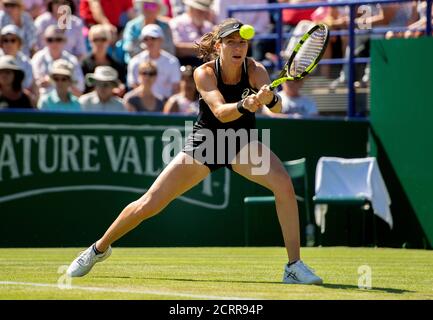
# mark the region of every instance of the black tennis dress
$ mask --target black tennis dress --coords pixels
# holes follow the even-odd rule
[[[255,139],[250,133],[250,129],[255,129],[256,126],[255,113],[248,112],[236,120],[224,123],[218,120],[201,96],[199,98],[199,115],[193,127],[193,131],[188,137],[185,145],[182,151],[192,156],[193,158],[207,166],[211,172],[218,170],[219,168],[226,167],[232,170],[231,163],[234,158],[233,152],[228,152],[228,140],[223,145],[226,154],[218,156],[222,147],[221,143],[222,139],[217,143],[217,139],[220,137],[217,133],[218,129],[234,129],[237,133],[240,129],[247,132],[248,140],[236,138],[236,155],[245,144]],[[222,81],[220,62],[219,58],[215,60],[215,74],[217,78],[217,86],[219,90],[224,98],[226,103],[234,103],[239,101],[249,95],[254,91],[257,92],[258,90],[250,86],[248,74],[247,59],[244,60],[242,71],[241,79],[237,84],[231,85],[226,84]],[[200,157],[197,156],[199,147],[206,139],[209,132],[213,134],[213,141],[214,151],[210,161],[208,161],[209,157],[206,157],[206,161],[201,161],[206,154],[203,150],[199,151]],[[205,136],[202,129],[209,130]]]

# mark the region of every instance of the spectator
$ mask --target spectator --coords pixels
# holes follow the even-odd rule
[[[363,11],[368,12],[356,18],[356,25],[361,29],[370,29],[374,27],[392,27],[405,26],[412,20],[414,20],[413,16],[412,3],[402,3],[400,4],[386,4],[382,5],[378,4],[366,5],[363,6]],[[382,35],[359,35],[355,37],[355,46],[354,53],[356,57],[362,57],[369,56],[369,47],[370,39],[382,38]],[[346,64],[341,71],[339,77],[331,83],[330,88],[332,90],[336,89],[337,87],[345,84],[348,77],[348,67]],[[368,86],[370,71],[369,65],[367,65],[360,80],[355,82],[355,87]],[[348,37],[342,37],[342,42],[345,49],[345,58],[348,59],[349,54]]]
[[[38,50],[42,49],[45,45],[44,40],[44,32],[49,25],[56,25],[61,29],[63,29],[67,40],[65,47],[66,50],[77,57],[80,62],[83,59],[86,53],[86,48],[83,33],[83,21],[75,15],[75,3],[71,0],[49,0],[47,3],[47,11],[40,16],[35,21],[36,32],[38,37],[37,46]],[[66,16],[67,11],[67,7],[69,7],[70,16]]]
[[[0,109],[14,108],[27,108],[25,109],[33,108],[30,98],[22,91],[22,82],[24,78],[24,72],[18,64],[13,56],[7,55],[0,57]]]
[[[169,25],[158,17],[161,7],[161,0],[134,0],[135,5],[139,7],[140,14],[134,19],[127,23],[123,35],[123,46],[125,53],[125,62],[128,63],[132,57],[140,52],[140,35],[142,30],[145,25],[154,24],[158,25],[162,29],[164,36],[164,41],[161,48],[173,55],[175,54],[175,47],[173,43],[172,32]]]
[[[249,24],[254,26],[256,34],[267,33],[272,32],[272,28],[270,26],[270,16],[269,12],[263,11],[257,11],[253,12],[237,12],[232,16],[245,24]],[[215,22],[219,24],[225,19],[228,18],[228,12],[227,7],[235,3],[236,5],[261,4],[267,4],[268,0],[236,0],[236,2],[229,0],[214,0],[212,6],[213,11],[215,15]],[[266,52],[275,52],[275,41],[266,39],[260,40],[253,39],[251,42],[251,54],[255,59],[260,61],[264,59]]]
[[[0,11],[0,29],[7,25],[12,24],[18,26],[23,36],[23,40],[22,52],[29,57],[33,56],[36,39],[36,32],[32,17],[31,18],[30,14],[24,11],[24,6],[21,0],[2,0],[4,11]]]
[[[170,1],[171,0],[162,0],[163,6],[163,11],[162,9],[161,15],[162,15],[170,19],[173,17],[173,12],[172,7]]]
[[[181,72],[182,76],[180,84],[180,92],[169,98],[167,102],[164,107],[164,113],[175,113],[194,114],[198,114],[199,108],[199,98],[197,90],[195,84],[193,76],[193,67],[189,65],[187,66],[181,66]]]
[[[414,1],[412,4],[412,16],[408,23],[408,29],[404,32],[400,32],[388,31],[385,36],[386,39],[389,39],[397,37],[406,37],[404,38],[419,37],[425,33],[426,25],[426,7],[427,3],[424,1],[418,1],[418,3]],[[422,30],[415,30],[417,29],[424,29]]]
[[[53,62],[58,59],[63,59],[68,61],[73,64],[73,71],[74,75],[73,78],[77,81],[71,86],[71,91],[75,96],[80,96],[84,90],[84,78],[81,67],[76,57],[69,53],[64,48],[66,41],[66,37],[63,30],[59,29],[53,25],[47,27],[44,33],[44,38],[47,46],[35,54],[32,59],[33,74],[41,95],[53,89],[49,75]]]
[[[139,72],[140,86],[125,95],[125,107],[128,111],[135,112],[163,112],[163,102],[161,98],[156,96],[151,89],[154,84],[156,80],[157,74],[157,67],[153,62],[147,61],[140,64],[139,68]]]
[[[95,72],[86,75],[86,80],[89,84],[89,86],[95,87],[95,90],[80,97],[79,101],[84,111],[111,112],[122,112],[127,110],[123,107],[123,103],[121,99],[114,95],[113,90],[119,85],[118,74],[116,70],[109,66],[97,66]]]
[[[284,26],[285,32],[289,32],[293,30],[300,21],[305,20],[310,20],[311,15],[315,10],[315,8],[306,8],[302,9],[284,9],[282,12],[282,19]],[[299,3],[316,2],[318,1],[312,0],[277,0],[278,3]]]
[[[176,17],[184,13],[185,11],[185,6],[183,0],[165,0],[168,1],[170,6],[171,10],[172,17]]]
[[[50,74],[51,79],[55,85],[55,89],[45,94],[39,99],[38,106],[39,110],[54,111],[80,111],[81,108],[80,104],[75,96],[71,94],[70,90],[74,81],[73,76],[73,65],[69,62],[63,59],[59,59],[54,62]]]
[[[33,20],[35,19],[45,11],[44,0],[23,0],[25,9],[31,16]]]
[[[122,15],[126,13],[129,17],[133,17],[133,11],[132,0],[80,0],[80,16],[85,22],[86,26],[90,27],[96,24],[107,24],[112,26],[118,29],[124,26],[121,20]]]
[[[158,25],[150,24],[144,27],[141,34],[141,39],[146,45],[147,49],[134,57],[129,64],[128,67],[127,79],[128,87],[135,88],[139,85],[138,76],[139,66],[141,62],[150,60],[155,63],[158,70],[158,74],[152,88],[153,92],[164,99],[168,99],[172,95],[179,92],[179,83],[181,78],[179,61],[176,57],[161,49],[164,35],[162,30]]]
[[[7,25],[1,29],[0,44],[2,51],[1,55],[10,55],[14,57],[17,63],[21,68],[24,72],[25,76],[22,84],[23,88],[28,90],[36,94],[37,92],[37,88],[34,83],[33,78],[33,73],[32,69],[31,60],[25,55],[20,51],[22,45],[23,37],[19,28],[15,25]]]
[[[408,26],[409,30],[406,31],[404,35],[405,38],[417,38],[425,34],[426,25],[427,21],[426,11],[427,3],[423,1],[419,1],[417,8],[419,19]],[[433,17],[433,8],[432,6],[431,16]],[[433,24],[433,19],[432,17],[431,24]],[[421,31],[416,29],[424,29]],[[433,31],[432,34],[433,36]]]
[[[111,41],[109,42],[109,46],[107,50],[108,54],[117,62],[126,68],[125,61],[125,52],[123,48],[123,44],[122,35],[119,35],[119,32],[114,28],[108,28],[110,32],[111,36]],[[126,79],[126,70],[125,68],[124,75]],[[107,27],[107,24],[103,26]]]
[[[126,67],[122,64],[113,59],[108,53],[107,50],[110,44],[112,33],[111,35],[110,29],[105,25],[95,25],[90,28],[89,34],[89,39],[91,46],[91,53],[83,60],[82,64],[82,68],[83,74],[94,73],[96,66],[110,66],[118,72],[120,81],[122,82],[121,89],[122,92],[118,92],[118,95],[122,96],[125,90],[125,85],[122,84],[126,82]],[[90,88],[87,83],[85,93],[90,92],[92,88]]]
[[[186,65],[198,66],[202,63],[201,59],[197,58],[198,53],[196,43],[204,34],[212,31],[213,23],[207,20],[210,16],[210,8],[211,0],[185,0],[184,3],[186,7],[186,12],[170,20],[170,26],[173,33],[173,37],[176,49],[176,55],[180,61],[181,64]]]
[[[414,15],[416,12],[415,7],[415,3],[411,2],[396,4],[385,4],[381,5],[379,4],[371,6],[372,10],[371,15],[363,15],[357,18],[356,22],[359,27],[363,26],[373,27],[377,26],[384,27],[400,27],[405,26],[408,22],[415,21]]]
[[[318,114],[316,103],[312,99],[301,94],[300,91],[304,83],[304,80],[298,80],[296,81],[286,81],[282,86],[283,90],[277,93],[282,97],[282,109],[280,114],[274,113],[265,108],[262,108],[263,114],[267,115],[271,117],[291,117],[298,118],[308,116],[314,116]]]
[[[374,9],[372,15],[359,17],[356,21],[358,25],[366,25],[372,27],[400,27],[409,25],[416,20],[415,13],[416,15],[416,10],[415,3],[411,2],[406,3],[392,4],[377,4]],[[357,81],[353,84],[357,87],[367,87],[370,80],[370,66],[368,63],[365,68],[364,73],[360,81]],[[373,39],[383,38],[383,35],[373,35],[364,40],[364,46],[366,49],[366,55],[369,55],[369,48],[370,40]],[[348,56],[348,47],[346,50],[346,56]],[[362,41],[362,37],[361,39],[358,41]]]

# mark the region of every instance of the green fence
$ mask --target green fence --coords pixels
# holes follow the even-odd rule
[[[371,51],[372,62],[371,73],[371,135],[370,140],[373,155],[377,156],[378,160],[393,202],[391,209],[394,217],[395,229],[392,234],[384,228],[382,235],[388,239],[388,243],[400,243],[406,246],[415,247],[427,247],[433,245],[433,128],[431,124],[433,116],[433,100],[431,96],[433,67],[433,38],[428,38],[412,39],[377,40],[372,42]]]
[[[162,135],[167,128],[183,129],[186,121],[194,118],[182,117],[131,115],[54,114],[45,113],[2,113],[0,117],[0,247],[31,246],[86,246],[102,234],[125,205],[139,197],[149,187],[163,167],[161,152],[163,148]],[[243,197],[270,192],[224,169],[213,174],[202,183],[173,202],[160,214],[148,220],[116,244],[125,246],[244,246],[244,222]],[[366,155],[366,148],[368,124],[364,122],[272,119],[258,119],[258,128],[271,128],[271,147],[282,160],[288,160],[305,157],[309,160],[310,187],[313,191],[315,165],[320,156],[362,157]],[[257,245],[282,245],[282,240],[274,210],[267,209],[254,213],[259,219],[252,219],[250,226],[251,243]]]

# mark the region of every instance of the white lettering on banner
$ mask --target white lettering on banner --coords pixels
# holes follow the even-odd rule
[[[83,171],[86,172],[99,172],[100,170],[100,163],[96,163],[93,167],[91,164],[91,157],[97,157],[98,153],[98,151],[97,147],[93,148],[92,147],[92,143],[96,144],[97,145],[99,144],[99,140],[97,136],[90,136],[86,135],[82,137],[83,141]]]
[[[37,171],[48,174],[58,171],[63,172],[98,172],[102,169],[98,159],[100,152],[100,137],[93,135],[74,136],[70,134],[64,135],[30,134],[18,134],[13,137],[6,133],[0,141],[0,181],[3,180],[5,171],[9,171],[10,179],[33,175],[32,158],[36,158]],[[136,138],[131,136],[120,136],[120,143],[115,144],[113,136],[103,136],[104,145],[106,149],[111,169],[114,173],[131,173],[155,177],[163,170],[155,166],[154,153],[156,137],[151,136],[143,137],[145,155],[144,159],[145,171],[143,169],[140,151]],[[21,155],[17,160],[17,153]],[[22,170],[18,167],[22,164]],[[179,146],[176,150],[180,151]]]
[[[61,135],[62,157],[62,162],[60,172],[69,172],[70,168],[69,164],[71,164],[72,171],[79,172],[80,170],[77,157],[77,153],[79,150],[80,144],[78,138],[72,135]]]
[[[10,135],[6,134],[4,137],[3,142],[0,148],[0,182],[3,178],[3,172],[4,168],[8,168],[11,174],[12,179],[18,178],[20,177],[17,163],[13,146],[12,139]]]
[[[116,153],[116,148],[114,147],[113,136],[105,136],[104,139],[106,146],[111,166],[112,171],[114,172],[118,172],[120,167],[120,164],[122,160],[122,156],[124,153],[127,141],[127,137],[122,136],[121,138],[120,147]]]
[[[44,134],[39,136],[38,151],[38,164],[40,169],[42,173],[49,174],[54,172],[58,169],[59,161],[59,145],[60,135],[52,135],[53,145],[53,151],[51,154],[53,155],[53,159],[51,159],[52,166],[50,168],[47,162],[47,158],[48,154],[47,149],[47,145],[48,135]]]
[[[123,165],[121,171],[123,173],[128,173],[128,168],[130,163],[134,169],[134,174],[143,174],[143,171],[140,162],[139,154],[137,144],[134,138],[133,137],[129,137],[128,139],[128,143],[123,158]]]
[[[28,176],[32,175],[31,166],[31,142],[33,141],[37,141],[37,137],[30,135],[25,135],[19,134],[16,136],[16,140],[19,144],[22,139],[23,143],[23,173],[22,171],[23,176]]]
[[[162,171],[166,164],[163,160],[167,140],[160,141],[158,136],[165,134],[167,129],[172,128],[176,136],[167,142],[172,143],[172,150],[165,156],[173,158],[181,149],[184,139],[181,127],[170,126],[130,125],[109,125],[97,124],[93,125],[13,123],[0,123],[0,129],[15,130],[0,135],[0,203],[56,192],[67,192],[87,190],[120,191],[140,194],[146,191],[142,185],[131,186],[99,184],[93,177],[91,181],[80,179],[85,184],[77,185],[68,185],[69,178],[65,180],[65,185],[42,185],[28,189],[16,190],[11,194],[9,190],[1,185],[21,178],[43,179],[44,175],[54,176],[65,173],[81,174],[86,173],[99,173],[130,174],[156,178]],[[210,176],[204,180],[198,189],[190,194],[179,196],[179,200],[190,204],[213,209],[223,209],[227,207],[229,199],[229,189],[230,173],[226,169],[223,175]],[[102,130],[107,132],[119,130],[135,131],[134,136],[117,134],[92,134]],[[136,131],[149,131],[151,133],[137,136]],[[192,121],[190,126],[182,129],[192,131]],[[161,152],[161,160],[157,155]],[[27,183],[22,186],[33,185]],[[68,130],[62,133],[61,129]]]

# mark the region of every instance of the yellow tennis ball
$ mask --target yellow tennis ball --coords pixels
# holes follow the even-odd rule
[[[253,26],[249,25],[245,24],[247,25],[244,25],[240,28],[239,33],[242,38],[246,40],[249,40],[253,38],[255,34],[255,30]]]

